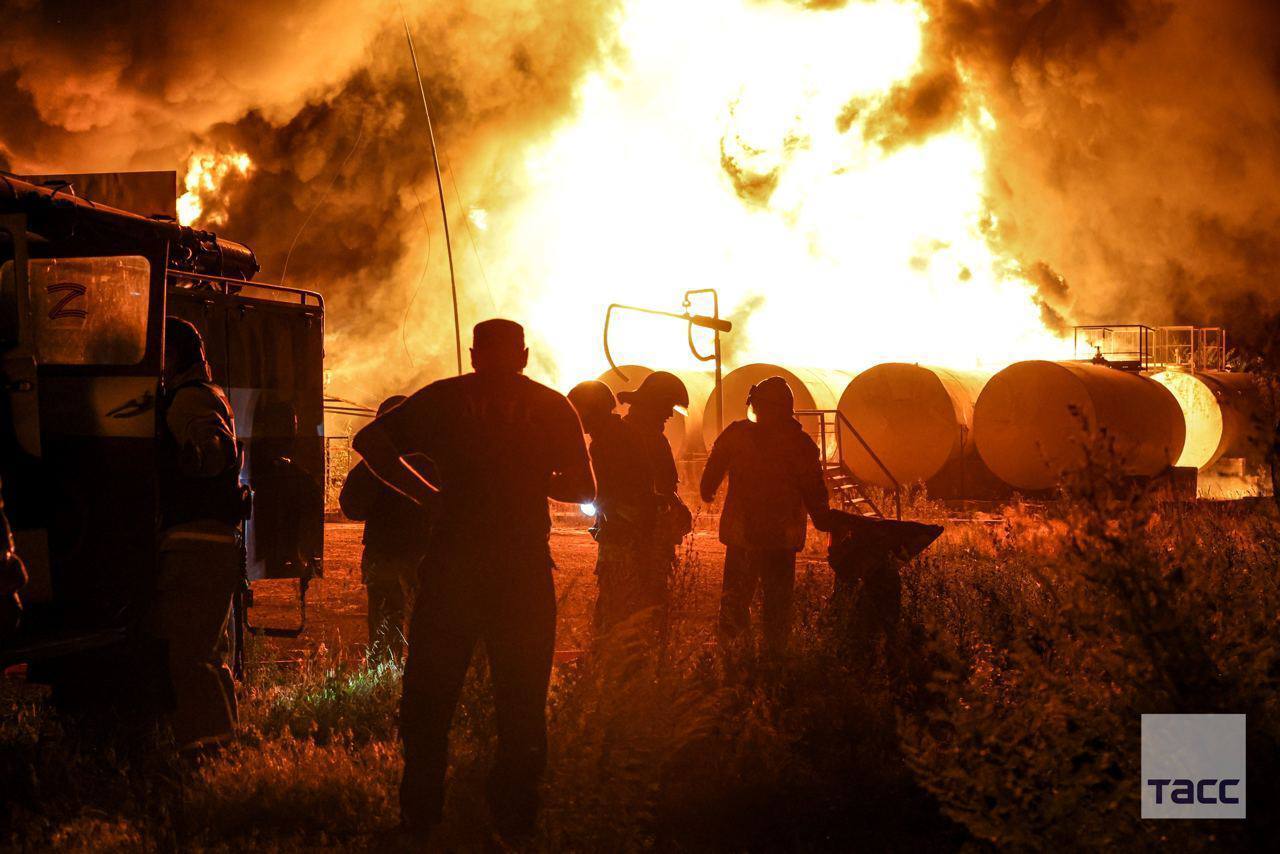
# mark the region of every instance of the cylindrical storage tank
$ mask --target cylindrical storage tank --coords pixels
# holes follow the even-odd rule
[[[900,485],[929,480],[970,446],[974,405],[990,374],[903,363],[882,363],[862,372],[851,381],[840,398],[838,408],[844,418],[840,428],[843,459],[858,479],[883,487],[894,485],[890,479],[844,423],[852,426]]]
[[[794,367],[788,368],[766,363],[755,363],[736,368],[723,376],[723,392],[725,412],[723,426],[748,417],[747,396],[752,386],[772,376],[781,376],[787,381],[794,395],[796,410],[835,409],[841,394],[852,378],[852,374],[841,371]],[[711,447],[718,434],[716,419],[718,407],[713,385],[703,411],[702,433],[707,449]],[[803,421],[808,429],[812,427],[811,419]],[[834,448],[834,436],[828,443]]]
[[[687,414],[675,413],[666,425],[665,433],[677,459],[688,454],[706,453],[702,441],[701,419],[703,406],[714,385],[713,373],[708,372],[686,371],[671,371],[683,381],[689,393],[690,406]],[[623,365],[619,367],[626,379],[611,369],[596,378],[607,385],[615,394],[636,389],[646,377],[653,373],[654,369],[638,365]]]
[[[1186,437],[1182,413],[1172,394],[1163,385],[1137,374],[1089,363],[1037,361],[1018,362],[993,375],[982,391],[974,408],[973,437],[981,457],[994,474],[1015,488],[1033,490],[1056,486],[1062,473],[1084,465],[1086,445],[1103,432],[1112,443],[1123,473],[1148,477],[1161,473],[1178,459]]]
[[[1266,452],[1260,428],[1259,416],[1262,411],[1262,397],[1253,374],[1215,371],[1197,373],[1175,370],[1166,370],[1152,375],[1152,379],[1162,384],[1172,393],[1182,410],[1186,427],[1186,442],[1176,465],[1207,469],[1222,458],[1243,458],[1258,462]]]

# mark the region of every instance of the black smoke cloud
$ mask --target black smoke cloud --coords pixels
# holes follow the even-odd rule
[[[1225,324],[1243,340],[1252,336],[1257,317],[1280,309],[1280,6],[1272,0],[1224,0],[1216,3],[1139,0],[929,0],[928,50],[934,62],[950,61],[979,93],[998,124],[988,155],[990,201],[996,219],[991,236],[1005,251],[1020,259],[1048,307],[1082,322],[1119,322]]]
[[[278,281],[288,257],[288,284],[320,290],[327,298],[330,361],[341,393],[370,400],[452,369],[453,338],[436,188],[422,107],[405,40],[399,3],[336,0],[240,2],[38,2],[12,1],[3,4],[4,29],[0,39],[0,166],[26,172],[181,169],[193,151],[244,151],[254,164],[247,178],[230,177],[214,207],[226,220],[219,230],[254,247],[263,265],[262,279]],[[480,5],[459,0],[403,3],[414,35],[442,155],[460,277],[479,279],[478,252],[468,250],[466,208],[502,204],[507,157],[572,114],[575,83],[611,46],[613,0],[498,0]],[[463,323],[489,316],[509,301],[500,285],[464,289]]]

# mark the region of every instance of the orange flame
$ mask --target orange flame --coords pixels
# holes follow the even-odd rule
[[[924,9],[916,0],[878,0],[814,12],[790,3],[749,0],[631,0],[619,20],[623,52],[580,82],[577,117],[540,144],[531,146],[512,181],[514,204],[488,210],[486,231],[475,236],[502,270],[495,280],[519,283],[522,315],[555,359],[534,372],[561,386],[603,367],[598,335],[605,308],[610,301],[676,309],[684,289],[718,287],[723,312],[750,318],[733,333],[731,362],[767,361],[851,371],[891,359],[994,369],[1017,359],[1065,357],[1067,345],[1043,326],[1032,286],[1013,260],[996,254],[988,238],[994,217],[985,201],[985,140],[999,128],[970,91],[959,120],[949,129],[897,147],[880,146],[849,111],[850,103],[884,104],[890,90],[921,71]],[[619,321],[614,354],[655,367],[690,368],[684,333],[670,324],[634,319]]]
[[[207,152],[193,153],[188,159],[184,182],[185,192],[178,198],[177,206],[179,223],[189,226],[195,224],[216,226],[224,225],[226,218],[225,210],[206,210],[211,200],[217,197],[226,178],[231,175],[246,176],[250,171],[253,164],[248,154],[240,151],[225,152]]]

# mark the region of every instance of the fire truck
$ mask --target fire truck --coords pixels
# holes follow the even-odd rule
[[[236,600],[234,639],[242,640],[255,579],[297,579],[304,620],[306,583],[323,572],[323,299],[315,292],[252,281],[260,266],[249,247],[163,217],[135,214],[77,195],[66,182],[49,186],[0,172],[0,475],[4,504],[30,578],[20,593],[22,613],[17,629],[0,638],[0,668],[26,662],[29,680],[67,686],[95,675],[135,671],[149,653],[142,627],[158,561],[158,401],[162,396],[164,317],[172,314],[196,324],[204,338],[214,381],[228,391],[245,451],[241,479],[254,490],[253,509],[242,530],[246,589]]]

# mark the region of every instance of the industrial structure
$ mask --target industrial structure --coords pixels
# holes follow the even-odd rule
[[[992,374],[908,363],[882,363],[857,373],[762,363],[747,364],[726,372],[718,395],[706,389],[710,376],[686,377],[693,399],[688,416],[673,420],[668,432],[675,450],[694,466],[718,436],[717,424],[750,417],[746,400],[750,386],[770,376],[783,376],[795,392],[797,416],[819,444],[833,494],[860,503],[869,486],[898,495],[906,485],[923,484],[931,496],[944,499],[994,499],[1052,493],[1071,472],[1102,453],[1124,476],[1165,484],[1174,496],[1236,498],[1264,494],[1271,488],[1267,463],[1269,412],[1255,376],[1227,369],[1226,334],[1218,327],[1078,326],[1075,335],[1076,360],[1022,360]],[[630,364],[624,369],[634,384],[654,369]],[[611,370],[600,377],[617,389],[626,387]]]

